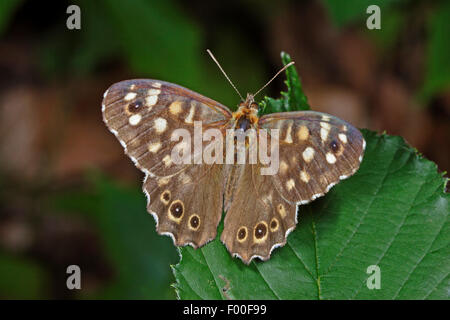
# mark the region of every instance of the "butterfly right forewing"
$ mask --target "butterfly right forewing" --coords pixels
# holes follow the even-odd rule
[[[364,153],[365,141],[360,131],[348,123],[331,115],[312,111],[301,111],[270,114],[261,117],[259,124],[262,129],[279,129],[279,172],[272,176],[275,188],[288,201],[299,204],[307,203],[325,194],[338,182],[349,177],[355,173],[359,167]]]

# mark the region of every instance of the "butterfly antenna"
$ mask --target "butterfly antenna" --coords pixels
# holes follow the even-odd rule
[[[234,89],[238,94],[242,100],[243,102],[244,100],[244,99],[236,87],[230,79],[229,77],[223,69],[215,57],[209,49],[207,49],[208,54],[210,55],[213,60],[217,65],[224,75]]]
[[[266,84],[253,95],[254,97],[270,84],[279,74],[295,63],[294,60],[286,65],[273,76]]]

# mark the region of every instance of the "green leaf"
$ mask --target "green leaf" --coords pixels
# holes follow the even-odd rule
[[[287,245],[274,251],[270,260],[266,262],[252,262],[248,267],[237,259],[233,259],[218,239],[198,250],[189,247],[180,249],[182,260],[173,269],[177,281],[175,287],[181,299],[227,299],[222,290],[229,280],[230,288],[226,294],[229,298],[238,299],[448,299],[450,264],[450,252],[449,195],[444,193],[445,180],[437,171],[435,164],[421,157],[400,138],[363,131],[368,146],[360,170],[351,178],[342,182],[332,189],[327,196],[299,208],[299,222],[296,230],[289,235]],[[368,278],[367,267],[377,265],[381,270],[381,290],[369,290],[366,284]]]
[[[197,251],[187,246],[179,249],[181,260],[173,269],[176,280],[174,285],[179,299],[448,299],[450,283],[450,227],[448,217],[450,196],[443,191],[447,182],[438,172],[435,164],[423,158],[400,138],[363,130],[367,146],[362,166],[353,177],[338,184],[324,197],[299,208],[299,222],[295,231],[290,234],[286,245],[274,251],[270,260],[265,262],[253,262],[248,266],[230,255],[218,238]],[[288,91],[278,100],[265,98],[265,111],[286,111],[287,100],[295,105],[294,110],[302,110],[307,104],[295,70],[288,74]],[[367,282],[369,275],[366,269],[374,264],[381,269],[381,289],[368,289]],[[290,60],[286,54],[283,61],[286,65]],[[219,225],[219,235],[224,226]]]
[[[294,65],[292,65],[286,69],[286,79],[285,83],[289,92],[281,92],[281,99],[274,99],[267,96],[261,101],[259,115],[267,114],[271,113],[301,110],[309,110],[310,108],[305,95],[303,91],[300,79]],[[282,52],[281,57],[283,64],[286,65],[292,61],[289,54]]]
[[[182,83],[189,79],[195,82],[201,81],[201,74],[202,70],[198,53],[201,52],[200,31],[183,13],[180,7],[172,1],[152,1],[136,0],[131,3],[111,0],[103,0],[102,3],[112,20],[123,51],[134,71],[142,75],[150,75],[154,77],[160,77],[168,74],[172,76],[171,81]]]

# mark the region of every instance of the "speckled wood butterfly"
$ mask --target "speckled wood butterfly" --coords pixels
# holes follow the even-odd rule
[[[218,225],[224,209],[226,213],[223,231],[220,238],[230,253],[248,264],[255,256],[265,261],[269,258],[273,249],[285,245],[288,234],[297,225],[297,206],[307,203],[325,194],[333,185],[355,173],[360,166],[365,146],[365,142],[360,132],[350,124],[331,115],[312,111],[304,111],[277,113],[258,116],[258,107],[252,94],[241,102],[236,112],[232,112],[220,103],[177,85],[157,80],[139,79],[123,81],[113,85],[105,92],[102,105],[103,119],[110,131],[116,136],[135,165],[146,174],[142,189],[147,197],[147,210],[155,217],[157,233],[171,236],[175,245],[181,246],[189,244],[197,249],[216,237]],[[200,120],[203,132],[211,128],[219,130],[225,140],[227,130],[267,130],[278,129],[279,167],[276,174],[262,175],[259,170],[266,165],[259,162],[242,164],[216,163],[208,164],[203,162],[179,163],[172,161],[171,153],[177,143],[172,136],[174,130],[182,128],[195,135],[195,124]],[[202,138],[199,142],[205,149],[211,141]]]

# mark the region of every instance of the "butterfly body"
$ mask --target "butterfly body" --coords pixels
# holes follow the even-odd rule
[[[232,114],[232,117],[236,125],[231,127],[245,131],[251,128],[255,129],[258,121],[258,105],[254,101],[253,95],[247,93],[247,97],[245,101],[240,103],[237,111]]]
[[[294,229],[297,223],[297,207],[325,194],[333,185],[350,176],[358,169],[364,152],[365,142],[360,132],[347,122],[327,114],[310,111],[288,112],[258,116],[258,107],[252,95],[247,95],[247,99],[239,104],[237,111],[232,112],[220,103],[177,85],[157,80],[136,79],[116,83],[105,92],[102,108],[104,122],[124,147],[125,152],[145,175],[143,190],[147,197],[147,210],[155,217],[158,233],[171,236],[177,246],[189,244],[197,249],[216,237],[223,210],[226,211],[221,239],[231,254],[239,257],[247,264],[256,257],[266,261],[274,248],[285,244],[288,233]],[[250,132],[267,133],[268,145],[279,146],[277,150],[268,148],[269,159],[278,161],[276,169],[273,174],[261,174],[270,166],[259,158],[253,163],[230,163],[219,159],[236,160],[236,149],[232,149],[234,154],[227,158],[227,132]],[[173,150],[182,145],[183,154],[190,162],[179,163],[173,160]],[[181,141],[174,138],[174,133],[180,130],[189,133],[193,138]],[[211,163],[205,162],[209,151],[209,157],[218,160]],[[260,145],[263,140],[258,134],[255,141]],[[249,143],[246,139],[246,155],[250,152]],[[202,125],[200,130],[197,126],[198,122]]]

